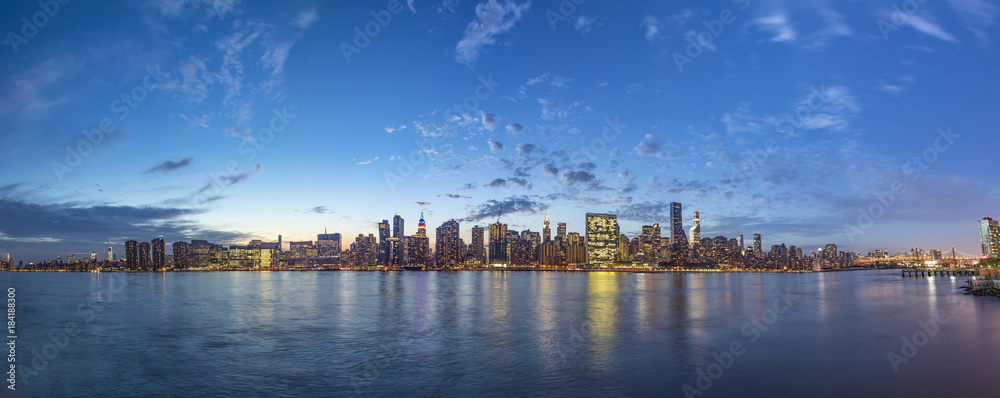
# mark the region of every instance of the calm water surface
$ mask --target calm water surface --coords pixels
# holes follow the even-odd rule
[[[405,273],[332,272],[111,274],[49,273],[4,273],[17,295],[17,396],[682,396],[685,386],[705,396],[952,396],[966,394],[996,396],[995,375],[1000,368],[1000,299],[963,296],[957,290],[968,278],[901,278],[898,271],[856,271],[812,274],[654,274],[530,272],[427,272]]]

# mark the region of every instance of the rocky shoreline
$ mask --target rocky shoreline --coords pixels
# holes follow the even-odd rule
[[[959,288],[963,293],[967,295],[1000,297],[1000,288],[998,288],[997,284],[992,281],[983,280],[975,281],[971,279],[967,281],[967,285]]]

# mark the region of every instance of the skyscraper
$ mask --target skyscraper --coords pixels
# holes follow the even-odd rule
[[[151,241],[152,249],[152,268],[156,270],[160,270],[166,267],[166,263],[165,240],[161,238],[156,238]]]
[[[656,262],[660,257],[659,253],[661,244],[661,231],[657,222],[650,226],[642,226],[642,234],[639,238],[639,250],[642,254],[644,260]]]
[[[544,219],[543,234],[542,233],[543,242],[547,242],[551,240],[551,233],[550,222],[548,214],[548,213],[547,209],[545,215]]]
[[[578,233],[569,233],[566,237],[566,248],[565,252],[566,263],[571,264],[580,264],[585,262],[586,251],[587,249]]]
[[[461,244],[459,236],[460,226],[456,220],[452,219],[443,223],[436,231],[436,241],[435,246],[436,262],[439,267],[453,267],[462,264],[461,248]]]
[[[114,257],[112,247],[110,240],[109,241],[108,251],[107,258],[107,262],[112,262],[114,261]]]
[[[425,267],[429,265],[430,259],[429,239],[426,235],[426,227],[423,216],[423,212],[421,212],[421,216],[419,220],[417,233],[412,236],[406,237],[404,246],[406,254],[405,265],[413,267]]]
[[[700,215],[698,211],[694,211],[693,227],[690,230],[690,246],[694,247],[695,243],[699,242],[701,240],[700,221]]]
[[[189,267],[188,258],[188,251],[189,251],[187,242],[174,242],[172,245],[172,249],[174,265],[174,268],[181,269],[185,269]]]
[[[389,243],[388,239],[390,236],[390,228],[388,220],[382,220],[378,225],[378,235],[379,239],[378,248],[378,265],[388,265]]]
[[[753,234],[753,241],[754,253],[758,255],[762,253],[762,246],[761,235],[759,234]]]
[[[146,271],[151,268],[150,259],[150,249],[151,247],[149,242],[139,242],[138,251],[138,268],[141,270]]]
[[[420,217],[418,224],[418,229],[416,235],[422,237],[426,237],[426,225],[424,219],[424,215],[422,211],[421,210]]]
[[[670,204],[671,214],[671,244],[676,249],[687,248],[687,238],[683,227],[682,218],[682,205],[678,202],[673,202]]]
[[[133,240],[125,241],[126,261],[126,271],[137,271],[139,268],[139,255],[138,242]]]
[[[469,254],[475,263],[479,265],[483,264],[485,259],[484,249],[484,228],[480,227],[477,225],[472,228],[472,241],[469,250]]]
[[[616,260],[619,238],[620,233],[616,215],[593,213],[587,213],[585,221],[586,228],[587,252],[587,263],[591,265],[603,265]]]
[[[403,237],[405,236],[404,231],[404,221],[399,214],[395,214],[393,220],[393,232],[392,239],[390,242],[390,252],[389,256],[393,264],[397,265],[401,265],[405,264],[405,255]]]
[[[324,231],[324,234],[318,234],[316,244],[317,255],[321,257],[326,257],[339,256],[342,249],[341,234],[337,233],[329,234]]]
[[[982,248],[983,255],[993,258],[1000,258],[1000,223],[990,217],[984,217],[979,223]]]
[[[493,265],[494,264],[505,265],[509,263],[508,250],[507,225],[498,222],[489,225],[489,264]]]

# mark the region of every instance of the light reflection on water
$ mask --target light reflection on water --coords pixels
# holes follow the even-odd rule
[[[18,290],[18,360],[27,375],[33,352],[42,352],[49,338],[73,321],[83,330],[53,356],[17,393],[28,396],[97,395],[120,396],[178,395],[304,396],[331,395],[395,396],[554,395],[560,396],[681,395],[681,386],[696,383],[699,369],[707,369],[735,341],[747,349],[706,391],[706,396],[791,396],[952,395],[993,391],[985,383],[999,367],[1000,299],[964,296],[957,292],[966,277],[900,278],[898,271],[861,271],[808,274],[673,274],[500,272],[352,273],[348,272],[190,273],[132,274],[7,273],[10,284]],[[938,313],[950,318],[896,373],[887,357]],[[754,342],[741,327],[762,316],[785,290],[795,298],[788,311],[779,313]],[[100,305],[91,320],[79,306]],[[124,281],[119,291],[108,289],[115,280]]]

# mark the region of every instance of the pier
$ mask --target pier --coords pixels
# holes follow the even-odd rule
[[[905,268],[901,270],[901,277],[920,277],[943,276],[979,276],[979,268]]]

